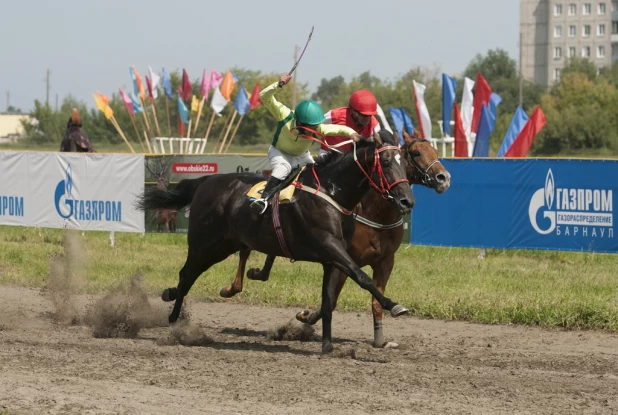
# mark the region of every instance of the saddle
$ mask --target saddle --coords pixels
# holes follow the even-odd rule
[[[288,203],[292,200],[296,187],[293,182],[297,181],[305,167],[296,166],[292,171],[283,181],[283,182],[276,187],[274,191],[279,193],[279,203]],[[266,185],[266,181],[261,181],[254,185],[246,194],[250,199],[260,199],[262,196],[262,192]]]

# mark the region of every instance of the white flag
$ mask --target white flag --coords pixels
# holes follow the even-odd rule
[[[210,105],[211,107],[215,112],[218,116],[221,116],[221,111],[224,109],[228,102],[224,96],[222,94],[219,88],[220,87],[216,87],[214,91],[212,99]]]
[[[152,93],[154,99],[158,98],[158,91],[157,89],[159,85],[161,79],[159,75],[154,72],[150,66],[148,66],[151,81]]]
[[[378,103],[377,108],[378,115],[385,129],[386,130],[393,134],[393,131],[390,126],[384,112],[383,111],[380,105]]]
[[[471,129],[472,125],[473,113],[473,99],[474,101],[472,90],[475,84],[475,82],[469,78],[466,77],[464,81],[463,96],[462,94],[461,113],[462,123],[467,139],[470,140]]]
[[[432,138],[432,133],[431,122],[429,114],[428,109],[424,100],[424,94],[426,86],[415,81],[413,81],[416,106],[417,113],[419,120],[418,120],[422,138],[429,139],[427,138]]]

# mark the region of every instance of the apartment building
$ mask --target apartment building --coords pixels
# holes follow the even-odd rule
[[[611,65],[618,57],[618,0],[520,0],[520,39],[522,70],[524,79],[547,86],[557,82],[568,58],[581,57],[588,59],[599,68]]]

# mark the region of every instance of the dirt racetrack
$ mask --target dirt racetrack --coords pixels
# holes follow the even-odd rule
[[[386,337],[400,347],[378,350],[371,348],[372,325],[370,313],[334,313],[335,354],[322,357],[320,341],[277,341],[265,339],[268,331],[289,321],[298,310],[231,304],[189,302],[190,323],[198,333],[193,347],[180,344],[164,323],[168,307],[157,298],[149,298],[150,328],[141,328],[134,338],[94,338],[95,324],[86,322],[87,306],[96,299],[81,296],[74,310],[78,318],[59,321],[60,316],[46,291],[0,286],[0,412],[8,407],[8,413],[146,414],[187,413],[313,414],[318,413],[355,414],[603,414],[618,413],[618,335],[590,332],[563,332],[511,326],[495,326],[425,320],[408,317],[384,320]]]

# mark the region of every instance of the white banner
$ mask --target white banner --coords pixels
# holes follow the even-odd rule
[[[144,213],[135,209],[133,204],[137,195],[144,191],[144,155],[56,153],[28,153],[0,152],[0,224],[90,230],[144,232]]]

